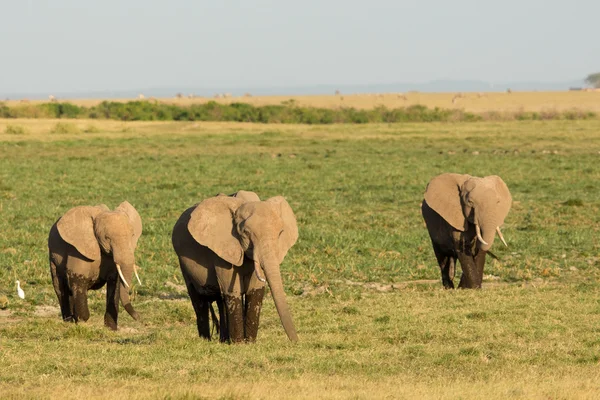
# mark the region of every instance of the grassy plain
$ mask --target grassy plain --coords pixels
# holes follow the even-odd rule
[[[392,108],[407,107],[411,105],[419,104],[431,108],[438,107],[444,109],[462,109],[468,112],[483,113],[491,111],[512,113],[523,111],[533,112],[579,110],[600,112],[600,91],[566,91],[562,92],[514,92],[509,94],[502,92],[470,93],[461,93],[461,97],[453,100],[458,93],[423,93],[419,92],[367,94],[316,95],[294,96],[266,96],[215,98],[209,97],[181,98],[161,98],[156,101],[181,105],[202,104],[212,100],[222,104],[229,104],[235,102],[249,103],[255,106],[276,105],[286,101],[293,100],[298,106],[326,108],[353,107],[359,109],[370,109],[381,106]],[[89,107],[99,104],[103,99],[61,99],[77,105]],[[20,100],[7,101],[8,106],[13,106],[23,104]],[[115,99],[112,101],[132,101],[138,99]],[[47,102],[47,100],[39,101],[31,100],[32,104]]]
[[[600,302],[599,297],[600,229],[600,120],[581,121],[313,126],[212,123],[69,121],[66,128],[57,129],[58,120],[0,120],[0,308],[0,398],[112,397],[117,398],[565,398],[598,398],[600,394]],[[257,344],[232,346],[198,340],[193,315],[170,242],[170,230],[183,209],[218,192],[229,193],[242,188],[256,191],[263,198],[280,194],[286,197],[298,217],[300,238],[282,264],[283,277],[300,338],[295,346],[287,342],[270,298],[266,298]],[[113,208],[126,198],[141,213],[145,226],[137,253],[144,285],[135,288],[135,304],[144,319],[135,323],[121,310],[120,331],[110,332],[101,327],[104,302],[102,291],[90,293],[92,317],[88,324],[62,324],[48,271],[46,239],[49,228],[60,215],[75,205],[105,203]],[[443,291],[419,207],[425,185],[432,176],[445,171],[502,176],[511,190],[514,203],[503,230],[510,247],[493,246],[499,260],[488,259],[483,291]],[[27,298],[17,299],[14,280],[20,279]]]

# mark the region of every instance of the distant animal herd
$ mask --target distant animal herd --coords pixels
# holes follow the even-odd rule
[[[293,209],[281,195],[262,201],[256,193],[241,190],[230,195],[220,194],[203,200],[184,211],[174,225],[171,239],[195,314],[199,337],[211,339],[211,323],[218,328],[220,342],[252,342],[256,341],[266,282],[269,287],[284,330],[291,342],[299,339],[285,294],[280,267],[287,253],[300,237]],[[135,253],[142,231],[142,217],[129,202],[125,201],[112,210],[104,204],[71,208],[54,223],[50,230],[48,244],[51,277],[64,321],[88,321],[89,313],[87,291],[106,287],[106,308],[103,324],[111,329],[118,329],[119,301],[131,317],[137,320],[139,316],[128,295],[135,276],[141,285]],[[512,199],[507,186],[499,176],[476,177],[464,174],[446,173],[434,177],[427,185],[422,203],[422,212],[440,270],[443,287],[450,289],[455,287],[456,261],[460,263],[462,272],[458,288],[481,288],[485,259],[497,235],[506,244],[500,229],[511,207]],[[218,317],[213,307],[216,302]]]

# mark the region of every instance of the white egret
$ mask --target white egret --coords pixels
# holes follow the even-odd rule
[[[18,280],[16,280],[17,288],[17,293],[20,298],[23,299],[25,298],[25,294],[23,290],[21,289],[20,285],[20,281]]]

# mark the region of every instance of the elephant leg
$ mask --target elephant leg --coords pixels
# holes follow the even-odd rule
[[[87,290],[84,286],[76,285],[73,290],[73,302],[75,318],[77,320],[87,321],[90,315],[88,305]]]
[[[224,303],[227,316],[226,320],[229,332],[230,341],[234,343],[243,342],[244,338],[243,309],[241,287],[241,279],[236,269],[231,264],[226,267],[220,267],[215,268],[218,281]]]
[[[188,285],[188,292],[196,315],[197,321],[197,327],[199,336],[208,340],[212,339],[211,338],[210,332],[209,317],[209,307],[210,305],[206,297],[199,294],[192,285]]]
[[[433,246],[435,255],[439,265],[441,273],[442,278],[442,282],[445,289],[454,289],[454,282],[453,284],[455,265],[455,258],[451,255],[445,254],[438,246],[434,244]]]
[[[106,285],[107,294],[106,301],[106,309],[104,319],[104,325],[112,330],[117,330],[118,317],[120,293],[119,292],[119,282],[116,280],[109,280]]]
[[[90,315],[88,305],[87,291],[94,284],[93,279],[89,277],[89,271],[95,269],[96,265],[80,258],[69,254],[65,266],[65,273],[70,291],[70,305],[75,321],[87,321]]]
[[[474,257],[468,254],[464,254],[463,252],[459,252],[458,255],[462,270],[462,274],[458,288],[481,288],[481,279],[478,275]]]
[[[259,325],[260,314],[265,291],[264,285],[262,288],[257,288],[249,290],[245,295],[244,310],[244,322],[245,340],[249,342],[255,342]]]
[[[243,308],[241,295],[237,295],[225,294],[224,297],[225,308],[227,313],[227,319],[229,331],[229,338],[232,343],[237,343],[245,341],[244,340]]]
[[[73,317],[71,307],[69,303],[69,290],[64,270],[57,266],[53,259],[50,253],[50,267],[53,285],[56,294],[59,302],[62,317],[64,321],[72,321]]]
[[[482,285],[483,275],[484,268],[487,251],[485,251],[479,250],[477,254],[475,255],[474,259],[476,275],[476,287],[481,288]]]
[[[227,319],[227,313],[225,309],[225,305],[223,300],[220,296],[216,301],[219,312],[220,338],[220,342],[227,342],[230,340]]]

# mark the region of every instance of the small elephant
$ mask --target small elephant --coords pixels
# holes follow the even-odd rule
[[[434,177],[427,186],[422,204],[422,214],[426,224],[437,260],[441,270],[442,281],[444,288],[454,288],[455,262],[459,259],[463,273],[458,288],[481,288],[486,254],[492,246],[496,232],[504,244],[506,244],[500,229],[510,209],[512,200],[507,186],[499,176],[476,177],[460,174],[446,173]]]
[[[212,302],[216,302],[219,310],[220,328],[220,341],[255,342],[265,288],[265,277],[270,287],[277,311],[288,338],[292,341],[297,341],[297,335],[286,299],[280,272],[280,265],[288,251],[298,239],[298,231],[294,213],[285,199],[279,195],[262,202],[254,192],[240,191],[230,196],[220,194],[193,206],[185,211],[174,226],[172,237],[173,247],[178,256],[180,266],[197,318],[197,328],[200,337],[210,339],[209,312]]]
[[[136,321],[140,317],[131,305],[128,292],[134,272],[139,282],[134,259],[134,254],[138,240],[142,233],[142,222],[139,214],[129,202],[125,201],[112,211],[105,205],[74,207],[65,213],[51,228],[48,241],[50,268],[53,285],[60,305],[63,321],[87,321],[89,317],[87,290],[96,290],[107,284],[107,300],[104,322],[107,327],[113,330],[117,330],[118,308],[119,297],[125,309]]]

